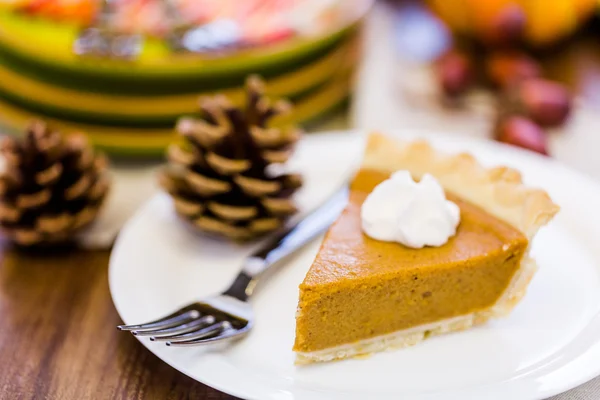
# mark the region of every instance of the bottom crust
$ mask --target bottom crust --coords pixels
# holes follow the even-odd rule
[[[516,272],[506,290],[500,298],[491,308],[466,315],[447,319],[359,341],[313,352],[296,352],[296,364],[306,364],[318,362],[324,362],[354,357],[416,345],[428,336],[464,330],[484,323],[491,318],[506,316],[516,305],[524,295],[527,287],[537,269],[537,265],[534,260],[526,256],[521,262],[521,266]]]

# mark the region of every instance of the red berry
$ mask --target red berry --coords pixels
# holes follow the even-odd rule
[[[533,59],[524,53],[514,52],[501,52],[492,54],[486,59],[485,66],[486,73],[491,82],[497,86],[502,87],[508,87],[517,82],[541,76],[541,69],[539,64]]]
[[[547,146],[547,139],[545,134],[541,127],[529,119],[521,116],[512,116],[498,123],[497,139],[502,142],[524,148],[544,155],[548,155]]]
[[[457,51],[452,51],[442,56],[437,62],[435,67],[439,83],[445,94],[451,97],[457,96],[466,92],[473,82],[473,69],[471,61],[465,54]]]
[[[495,17],[489,27],[486,35],[484,35],[485,40],[491,44],[495,44],[504,45],[514,43],[521,39],[525,31],[526,17],[525,13],[521,6],[513,3],[505,6]]]
[[[534,79],[523,82],[520,86],[519,91],[520,101],[526,113],[536,122],[544,126],[556,126],[561,124],[565,121],[569,114],[571,109],[571,98],[567,89],[564,85],[544,79]]]

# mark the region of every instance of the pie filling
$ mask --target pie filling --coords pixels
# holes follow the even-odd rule
[[[362,169],[352,183],[349,204],[341,216],[330,229],[314,262],[300,288],[300,294],[294,351],[308,353],[357,342],[403,330],[485,310],[492,307],[506,290],[519,266],[528,244],[527,238],[519,231],[476,206],[448,193],[446,197],[458,205],[461,211],[461,221],[455,236],[442,246],[412,249],[397,243],[377,241],[363,234],[361,227],[360,208],[363,201],[376,185],[389,177],[380,171]]]

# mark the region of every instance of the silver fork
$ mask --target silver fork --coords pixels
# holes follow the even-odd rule
[[[81,31],[78,36],[73,45],[73,50],[75,54],[82,56],[90,56],[105,57],[121,59],[133,59],[138,56],[141,51],[142,43],[141,35],[135,34],[120,33],[114,30],[111,25],[115,15],[113,0],[101,0],[100,5],[100,9],[95,19],[91,25]]]
[[[236,277],[230,287],[221,294],[207,297],[186,306],[165,317],[143,324],[117,326],[119,330],[130,331],[137,336],[149,336],[151,341],[164,341],[169,346],[188,346],[212,343],[228,339],[239,338],[251,331],[254,320],[252,308],[248,302],[261,276],[274,266],[281,265],[281,261],[302,247],[321,233],[335,220],[347,202],[348,190],[344,188],[336,193],[326,202],[302,220],[279,233],[274,238],[244,261],[241,272]]]

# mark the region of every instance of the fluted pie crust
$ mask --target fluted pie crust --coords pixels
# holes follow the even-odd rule
[[[374,281],[360,267],[353,272],[357,261],[352,247],[354,242],[363,249],[379,245],[368,238],[360,238],[361,232],[344,233],[344,229],[358,229],[356,221],[348,223],[349,218],[356,218],[357,204],[352,205],[352,194],[349,207],[340,218],[346,220],[344,227],[331,227],[314,264],[300,288],[300,299],[297,314],[296,342],[294,348],[297,364],[328,361],[413,345],[430,335],[467,329],[493,318],[507,315],[524,295],[527,287],[537,268],[535,261],[529,257],[530,243],[540,227],[548,223],[559,210],[545,191],[524,186],[519,171],[505,167],[485,168],[470,154],[448,154],[438,151],[424,141],[404,142],[378,134],[371,134],[368,138],[364,157],[359,175],[376,173],[389,174],[398,170],[408,170],[417,179],[426,173],[435,176],[447,192],[471,205],[460,208],[462,213],[478,208],[498,222],[500,232],[515,231],[502,234],[508,242],[494,253],[497,260],[486,261],[486,254],[480,257],[486,267],[495,267],[494,262],[501,268],[511,261],[514,265],[514,272],[510,271],[505,288],[491,305],[462,315],[454,315],[432,321],[428,314],[429,321],[397,330],[381,332],[373,331],[371,335],[350,342],[342,340],[337,344],[334,337],[328,338],[325,346],[315,342],[331,334],[345,338],[352,337],[338,330],[348,329],[346,325],[338,327],[327,319],[345,311],[331,306],[334,312],[329,309],[329,297],[335,303],[334,296],[347,296],[352,299],[353,293],[343,293],[352,286],[340,284],[338,290],[330,290],[336,279],[347,281],[346,273],[356,273],[371,286]],[[359,316],[357,324],[369,324],[373,319],[375,327],[379,327],[376,316],[362,314],[355,309],[365,306],[364,313],[380,312],[369,308],[369,291],[356,290],[355,296],[361,296],[362,302],[349,305],[348,315]],[[332,257],[333,248],[348,253],[347,257]],[[404,291],[411,283],[396,279]],[[521,260],[511,260],[511,252],[515,252]],[[440,273],[449,274],[447,266],[443,264]],[[374,300],[380,311],[382,299]],[[425,308],[429,314],[436,311],[430,306]],[[390,247],[373,249],[374,254]],[[324,279],[323,287],[328,286],[321,291],[320,279]],[[325,261],[332,261],[336,266],[328,266]],[[377,271],[377,266],[373,266],[367,271]],[[394,319],[392,303],[390,318]],[[453,260],[452,267],[461,265]],[[318,332],[321,326],[328,331]],[[428,296],[437,296],[435,291]],[[340,267],[339,262],[348,263]],[[338,243],[344,240],[351,243]]]

